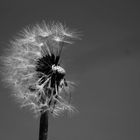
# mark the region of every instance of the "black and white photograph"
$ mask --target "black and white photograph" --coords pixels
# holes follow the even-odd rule
[[[140,2],[135,0],[57,0],[1,0],[0,3],[0,140],[140,140]]]

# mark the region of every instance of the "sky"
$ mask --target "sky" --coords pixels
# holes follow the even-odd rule
[[[65,113],[55,119],[50,115],[49,122],[49,140],[121,140],[140,140],[140,104],[139,100],[140,96],[140,38],[140,2],[133,0],[115,0],[94,0],[90,1],[74,0],[23,0],[14,0],[10,1],[6,0],[1,0],[0,5],[0,54],[3,54],[3,50],[9,45],[9,41],[17,35],[17,33],[27,26],[31,26],[37,23],[41,23],[43,20],[47,22],[56,21],[66,24],[69,28],[74,30],[81,34],[81,40],[75,40],[75,43],[66,47],[63,53],[63,64],[67,73],[67,79],[75,82],[77,86],[75,88],[72,94],[73,97],[72,102],[76,109],[75,113]],[[29,109],[23,108],[21,109],[19,104],[15,100],[12,95],[12,91],[6,85],[1,82],[0,87],[0,140],[38,140],[38,134],[39,120]]]

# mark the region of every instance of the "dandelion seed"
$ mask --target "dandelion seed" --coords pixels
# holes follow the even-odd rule
[[[73,108],[68,100],[72,96],[68,91],[69,87],[72,86],[71,82],[66,80],[65,76],[66,72],[61,66],[60,62],[61,52],[65,43],[67,44],[71,44],[73,39],[77,36],[67,28],[60,23],[56,23],[46,25],[44,21],[43,24],[35,26],[31,28],[27,28],[13,41],[11,41],[11,47],[8,52],[7,56],[2,57],[4,66],[4,71],[6,71],[5,80],[16,90],[15,95],[20,102],[21,102],[22,106],[29,106],[36,114],[41,114],[40,127],[40,136],[39,140],[43,140],[47,139],[48,123],[45,118],[48,118],[48,112],[55,116],[59,115],[59,114],[65,110],[71,111]],[[44,124],[41,123],[44,122]]]

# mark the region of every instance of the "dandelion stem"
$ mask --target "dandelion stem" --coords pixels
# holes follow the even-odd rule
[[[48,136],[48,112],[47,111],[42,113],[41,114],[40,118],[40,122],[39,135],[39,140],[47,140]]]

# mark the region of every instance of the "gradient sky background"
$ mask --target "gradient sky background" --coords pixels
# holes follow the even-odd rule
[[[140,79],[140,1],[120,0],[112,1],[114,0],[93,0],[89,1],[63,0],[10,0],[1,0],[0,5],[0,45],[1,55],[3,48],[7,47],[9,40],[20,31],[23,27],[37,23],[43,20],[47,22],[52,21],[59,21],[66,24],[69,28],[76,29],[82,33],[82,40],[77,40],[72,46],[68,46],[63,54],[65,68],[67,72],[67,78],[76,82],[78,86],[73,93],[73,103],[79,112],[69,115],[65,113],[65,114],[55,119],[50,116],[49,129],[49,140],[140,140]],[[39,119],[35,118],[31,112],[27,109],[20,109],[19,105],[10,94],[12,94],[11,90],[6,88],[4,84],[1,83],[0,90],[0,140],[38,140],[38,133]]]

